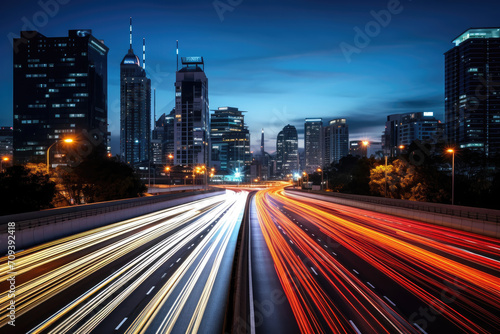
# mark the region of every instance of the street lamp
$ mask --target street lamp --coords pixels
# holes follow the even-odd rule
[[[67,138],[65,139],[56,141],[51,145],[48,148],[46,153],[47,157],[47,174],[49,173],[50,165],[50,150],[53,146],[59,142],[69,143],[73,143],[75,141],[71,138]]]
[[[362,144],[364,148],[364,153],[365,157],[368,157],[368,153],[367,155],[368,152],[367,152],[369,144],[369,141],[365,141],[367,140],[363,141],[362,140]]]
[[[321,172],[321,190],[323,190],[323,180],[324,176],[323,171],[320,167],[319,169],[318,167],[317,172]]]
[[[447,149],[446,153],[452,153],[452,197],[451,204],[454,205],[454,176],[455,172],[454,165],[454,160],[455,150],[451,149]]]
[[[5,156],[0,160],[0,172],[3,172],[3,164],[4,162],[8,162],[10,160],[9,157]]]

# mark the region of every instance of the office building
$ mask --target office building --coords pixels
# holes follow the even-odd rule
[[[388,116],[382,141],[384,154],[393,157],[399,155],[403,151],[404,147],[409,147],[412,142],[416,140],[425,141],[433,141],[443,137],[444,125],[441,121],[435,118],[433,112],[414,112],[416,113],[398,114],[393,114]]]
[[[152,132],[152,136],[153,162],[155,164],[169,165],[173,165],[174,141],[174,129],[175,113],[175,109],[171,109],[173,110],[168,114],[164,113],[155,121],[154,128]]]
[[[338,119],[334,119],[329,122],[328,125],[323,128],[324,148],[324,158],[323,162],[325,168],[333,163],[338,163],[339,160],[349,154],[349,131],[347,121],[343,118]]]
[[[299,170],[298,140],[298,138],[296,127],[288,124],[279,133],[277,138],[276,155],[276,171],[277,177],[285,177],[289,174],[297,173]]]
[[[13,155],[13,127],[0,127],[0,159],[4,157],[9,157],[7,158],[12,159]]]
[[[211,116],[210,126],[211,152],[211,163],[217,170],[223,173],[234,173],[237,169],[241,174],[245,172],[252,162],[250,151],[250,134],[248,129],[245,125],[243,111],[233,107],[219,107]]]
[[[175,93],[174,153],[174,161],[175,165],[191,166],[200,165],[209,165],[210,154],[209,121],[209,116],[208,81],[204,71],[204,62],[202,57],[181,57],[183,67],[176,72]]]
[[[142,67],[138,57],[134,53],[132,46],[132,26],[130,23],[130,48],[120,64],[120,155],[122,161],[132,166],[148,165],[151,152],[151,80],[146,76],[145,63],[145,44],[143,39],[143,62]]]
[[[500,28],[470,28],[453,40],[455,46],[445,53],[445,109],[446,133],[449,144],[459,149],[469,149],[482,152],[488,156],[500,154]]]
[[[56,165],[61,162],[57,157],[62,157],[61,152],[68,149],[61,141],[68,136],[74,139],[73,148],[79,145],[87,147],[87,150],[76,150],[82,159],[86,154],[97,150],[105,155],[109,136],[107,129],[108,120],[107,103],[107,59],[108,49],[102,41],[93,36],[90,29],[83,30],[69,30],[67,37],[47,37],[35,31],[22,31],[20,37],[13,40],[18,49],[14,51],[13,112],[13,129],[14,159],[16,163],[45,162],[47,150],[52,144],[56,144],[50,151],[52,164]]]
[[[323,123],[321,118],[306,118],[304,125],[304,135],[305,163],[305,170],[310,173],[323,166],[322,159],[323,161],[322,138],[322,131]]]

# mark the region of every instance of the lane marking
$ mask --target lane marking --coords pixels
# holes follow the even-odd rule
[[[177,258],[179,259],[175,262],[178,263],[181,259],[182,258]]]
[[[148,295],[152,292],[155,287],[156,286],[152,286],[150,290],[145,294]]]
[[[358,275],[359,275],[359,272],[357,270],[353,269],[354,272]]]
[[[427,334],[427,332],[423,329],[416,323],[413,323],[413,325],[419,329],[422,333]]]
[[[115,330],[119,330],[119,329],[128,318],[129,317],[125,317],[115,329]]]
[[[349,320],[350,323],[356,332],[357,334],[361,334],[361,333],[357,327],[352,320]]]
[[[161,278],[164,278],[166,275],[166,273],[164,273]]]
[[[367,282],[368,285],[374,289],[376,288],[369,282]]]
[[[336,256],[338,255],[336,253],[332,251],[332,254]]]
[[[313,272],[317,275],[319,274],[314,270],[314,268],[313,267],[310,267]]]
[[[388,297],[384,295],[383,297],[391,304],[394,306],[396,306],[396,304],[391,301]]]
[[[294,244],[292,240],[289,241],[291,242],[289,243]]]
[[[169,266],[171,267],[175,264],[173,263]]]

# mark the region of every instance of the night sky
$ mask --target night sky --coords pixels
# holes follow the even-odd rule
[[[261,127],[266,131],[266,151],[274,152],[277,133],[288,123],[295,125],[299,132],[299,139],[303,138],[303,122],[305,117],[322,117],[324,121],[341,117],[348,119],[351,140],[361,139],[380,140],[387,114],[433,110],[439,119],[444,120],[444,53],[454,45],[450,41],[470,27],[500,27],[500,1],[492,1],[367,0],[361,1],[289,0],[225,0],[159,1],[29,0],[3,2],[0,17],[1,37],[0,48],[2,56],[0,90],[0,126],[12,126],[12,35],[18,35],[20,30],[38,30],[47,37],[66,36],[69,29],[89,29],[110,48],[108,59],[108,108],[113,154],[119,151],[119,64],[129,48],[129,16],[133,17],[134,52],[142,59],[142,37],[146,38],[146,67],[157,94],[157,116],[173,108],[176,61],[174,41],[179,40],[180,56],[203,56],[209,84],[210,108],[233,106],[247,111],[246,120],[251,132],[252,150],[259,145]],[[383,26],[376,22],[371,12],[387,11],[389,7],[392,11],[389,17],[381,15]],[[358,30],[364,31],[368,24],[370,37],[354,41]],[[57,4],[58,8],[42,9],[45,3]],[[341,45],[352,50],[350,54],[343,53]],[[303,141],[299,140],[299,147],[303,147]]]

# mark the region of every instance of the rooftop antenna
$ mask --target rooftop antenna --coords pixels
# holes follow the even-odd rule
[[[156,88],[154,88],[154,126],[155,124],[154,128],[156,128]]]
[[[178,63],[179,58],[179,54],[178,39],[176,42],[176,47],[177,63],[177,71],[179,70],[178,67],[179,61]]]
[[[129,27],[130,33],[130,50],[132,50],[132,17],[130,17],[130,29]]]
[[[143,68],[145,72],[145,64],[146,60],[145,51],[145,38],[143,38]]]

